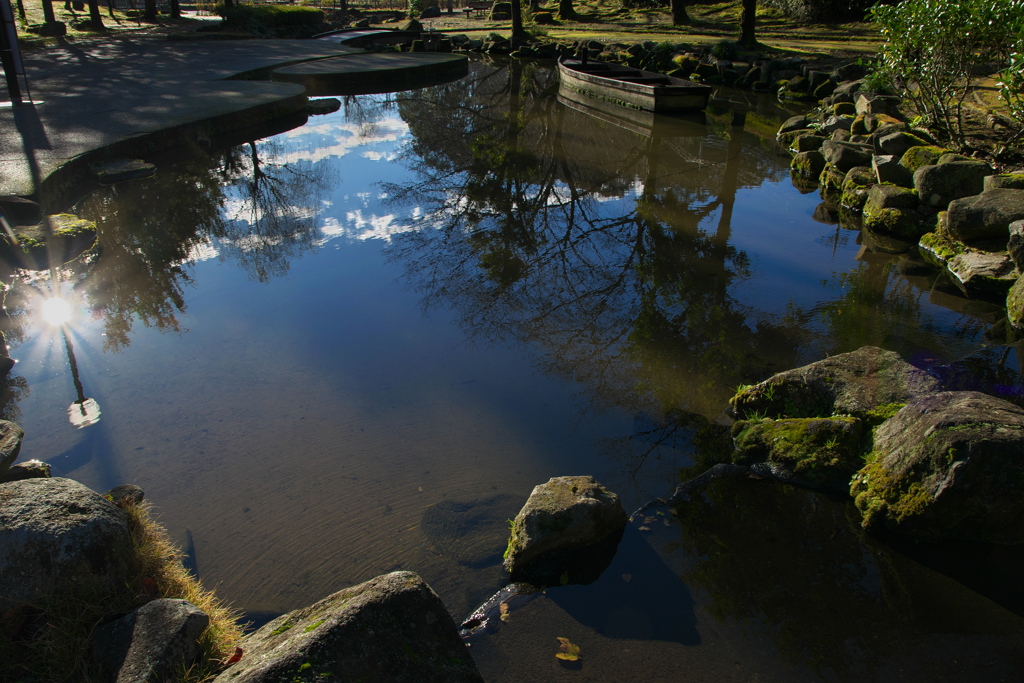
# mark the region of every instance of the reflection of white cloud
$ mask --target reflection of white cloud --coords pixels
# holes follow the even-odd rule
[[[314,162],[333,157],[342,157],[363,147],[385,143],[394,143],[408,135],[408,125],[399,118],[390,118],[376,122],[371,126],[363,126],[352,123],[327,122],[304,126],[284,134],[288,141],[288,150],[275,157],[274,162],[282,164],[304,161]],[[393,155],[366,149],[361,155],[372,160],[391,159]]]
[[[340,238],[363,241],[373,239],[379,239],[390,242],[395,235],[416,230],[416,226],[400,222],[399,218],[393,214],[379,215],[374,214],[364,215],[362,208],[346,212],[344,223],[333,217],[326,218],[321,229],[322,238],[319,243],[320,246],[333,239]]]
[[[186,260],[188,262],[198,262],[213,259],[218,256],[218,250],[211,242],[207,241],[192,247]]]

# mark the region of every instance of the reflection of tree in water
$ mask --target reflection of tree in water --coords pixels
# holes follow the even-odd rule
[[[236,261],[254,280],[265,282],[288,271],[290,259],[314,249],[320,238],[317,219],[326,190],[333,184],[336,177],[329,165],[320,166],[304,159],[288,160],[288,155],[279,140],[271,139],[236,147],[225,155],[221,176],[229,186],[225,192],[228,217],[209,234],[217,239],[222,259]]]
[[[682,529],[682,545],[693,564],[683,577],[691,585],[698,585],[709,594],[708,611],[721,622],[757,623],[775,642],[784,658],[793,666],[810,666],[819,676],[844,678],[859,673],[869,676],[874,664],[865,653],[885,656],[891,632],[909,617],[905,596],[880,574],[879,562],[862,543],[849,507],[835,503],[819,494],[786,486],[746,480],[725,480],[708,488],[701,502],[677,509]]]
[[[218,237],[222,258],[234,258],[253,279],[263,281],[287,271],[289,259],[314,248],[318,235],[315,216],[333,176],[309,162],[288,163],[284,157],[290,152],[279,143],[250,143],[223,153],[175,165],[152,178],[125,183],[91,194],[75,210],[98,224],[99,240],[97,250],[69,266],[66,274],[74,287],[84,293],[91,309],[105,320],[105,348],[117,350],[129,344],[134,320],[163,331],[180,331],[179,315],[185,311],[184,288],[192,282],[187,269],[196,249]]]
[[[191,280],[183,267],[194,248],[206,241],[208,234],[216,230],[221,223],[222,192],[220,182],[210,171],[210,159],[201,159],[174,167],[153,178],[117,185],[104,192],[92,193],[77,209],[82,216],[96,221],[99,234],[99,247],[74,274],[74,287],[86,290],[91,308],[105,320],[105,348],[116,350],[128,345],[133,322],[137,317],[145,326],[170,331],[180,330],[178,314],[185,311],[184,288]]]
[[[546,370],[586,384],[600,402],[634,411],[682,408],[717,414],[725,401],[721,389],[749,379],[765,349],[792,349],[793,344],[767,343],[778,323],[744,307],[729,294],[730,283],[749,274],[746,256],[730,245],[729,221],[735,188],[742,183],[761,183],[777,164],[760,148],[742,145],[742,130],[736,128],[729,143],[692,124],[674,136],[639,135],[565,106],[549,96],[557,85],[553,73],[514,63],[497,72],[474,68],[468,92],[442,88],[399,98],[399,110],[415,135],[411,151],[419,177],[410,189],[389,188],[397,202],[422,204],[432,215],[434,228],[402,236],[392,255],[406,262],[411,279],[425,292],[425,304],[453,306],[473,335],[538,342],[548,351],[539,362]],[[648,385],[642,397],[634,393],[638,381]]]

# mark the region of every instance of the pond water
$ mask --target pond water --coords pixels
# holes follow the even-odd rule
[[[158,176],[91,193],[73,211],[98,222],[102,249],[59,270],[60,290],[74,305],[66,340],[39,315],[51,276],[21,273],[8,297],[12,354],[19,362],[3,394],[4,415],[26,429],[22,459],[37,457],[101,492],[122,482],[140,485],[206,585],[259,622],[395,568],[419,572],[459,620],[504,583],[500,565],[508,524],[535,485],[562,474],[590,474],[617,493],[630,511],[707,465],[733,389],[791,367],[875,343],[923,365],[947,362],[976,351],[1001,315],[997,307],[968,301],[911,261],[866,249],[857,232],[815,219],[819,197],[796,190],[772,134],[787,112],[749,95],[723,93],[705,119],[628,118],[557,98],[557,76],[544,65],[475,63],[460,82],[405,93],[344,98],[342,110],[285,133],[160,169]],[[593,585],[556,587],[514,612],[498,631],[474,642],[471,651],[488,681],[1017,680],[1024,663],[1020,552],[984,546],[915,547],[863,534],[851,504],[765,480],[716,482],[695,504],[631,525],[610,568]],[[79,430],[69,422],[68,405],[88,398],[98,405],[100,420]],[[561,635],[581,647],[583,659],[571,667],[554,658]]]

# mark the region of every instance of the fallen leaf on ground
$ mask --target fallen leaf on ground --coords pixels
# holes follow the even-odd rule
[[[557,658],[567,661],[576,661],[580,659],[580,648],[569,641],[569,639],[562,637],[557,637],[557,639],[560,643],[560,651],[556,655]]]

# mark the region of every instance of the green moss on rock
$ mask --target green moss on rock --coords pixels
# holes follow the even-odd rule
[[[827,418],[803,418],[772,420],[740,421],[733,426],[734,450],[733,461],[738,464],[749,464],[766,461],[782,467],[813,484],[846,486],[850,476],[864,464],[859,456],[863,423],[856,417],[842,416]]]
[[[900,160],[900,164],[912,172],[923,166],[937,164],[939,159],[950,151],[944,148],[930,145],[917,146],[912,147],[905,152]]]
[[[936,232],[929,232],[921,236],[919,242],[919,251],[923,259],[933,266],[942,268],[957,255],[964,253],[968,250],[967,245]]]
[[[865,212],[863,219],[863,226],[867,229],[882,233],[910,239],[918,239],[924,231],[920,226],[918,213],[904,209],[890,208],[876,209],[870,213]]]
[[[871,187],[876,181],[876,176],[870,168],[864,167],[855,167],[846,173],[841,189],[840,204],[848,208],[858,210],[862,209],[867,200],[868,193]]]

